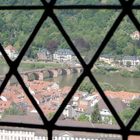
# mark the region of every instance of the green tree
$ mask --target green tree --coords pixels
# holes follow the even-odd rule
[[[80,121],[89,121],[89,117],[84,114],[81,114],[78,119]]]
[[[15,103],[11,103],[13,104],[7,109],[3,112],[3,116],[8,115],[25,115],[27,113],[23,110],[19,109]]]
[[[79,51],[80,52],[82,53],[89,50],[90,48],[89,42],[88,42],[83,38],[76,38],[75,40],[74,38],[74,42],[73,40],[74,44]]]
[[[125,109],[121,114],[121,117],[125,124],[127,124],[132,117],[140,106],[140,99],[134,99],[130,104],[129,108]],[[140,117],[139,117],[133,126],[133,129],[136,130],[140,130]]]
[[[49,120],[52,119],[53,115],[54,117],[55,112],[50,112],[47,117],[48,117]]]
[[[96,104],[93,109],[93,111],[91,115],[91,121],[92,123],[96,123],[101,121],[101,117],[99,109],[98,104]]]
[[[90,93],[94,91],[95,89],[93,85],[90,81],[83,81],[80,86],[79,89],[81,91],[87,92]]]
[[[59,44],[60,43],[54,40],[52,40],[50,41],[46,44],[47,51],[48,50],[52,56],[52,60],[53,59],[53,55],[56,50],[57,50]]]
[[[124,54],[128,55],[133,56],[137,55],[136,48],[136,46],[135,45],[131,43],[127,43],[127,46],[124,48],[123,49]]]
[[[118,11],[104,10],[93,10],[95,11],[85,10],[80,11],[78,10],[66,10],[65,12],[61,11],[55,12],[62,23],[62,24],[77,48],[82,54],[84,56],[86,56],[86,62],[88,62],[96,51],[105,36],[106,33],[112,25],[112,23],[118,15]],[[43,11],[37,11],[31,10],[29,11],[12,11],[14,12],[6,11],[1,11],[0,24],[1,29],[0,30],[1,34],[0,41],[3,45],[13,44],[19,50],[21,50],[38,21]],[[118,28],[113,37],[108,44],[102,54],[125,55],[140,55],[140,41],[136,41],[131,39],[130,35],[136,30],[129,18],[124,18],[123,21]],[[51,20],[48,19],[43,25],[40,29],[30,48],[33,53],[34,54],[28,53],[31,57],[35,57],[37,50],[42,47],[49,47],[51,54],[57,47],[57,43],[54,43],[59,41],[59,47],[67,48],[68,44],[63,42],[66,42]],[[110,3],[110,2],[110,0],[93,0],[95,1],[89,0],[84,1],[76,0],[70,0],[68,1],[62,0],[57,2],[57,4],[99,4]],[[20,5],[28,5],[41,4],[41,1],[23,0],[5,0],[3,3],[1,0],[1,4],[15,5],[19,4]],[[140,17],[139,12],[135,11],[135,16]],[[117,3],[116,0],[110,4]]]
[[[131,67],[131,62],[129,61],[127,61],[126,64],[127,67]]]

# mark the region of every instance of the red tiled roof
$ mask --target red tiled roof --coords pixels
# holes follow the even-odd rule
[[[129,136],[128,140],[140,140],[140,136]]]
[[[12,51],[16,51],[16,49],[11,45],[9,45],[4,49]]]
[[[131,101],[132,99],[140,97],[140,94],[138,93],[129,92],[121,91],[116,92],[112,91],[105,91],[105,95],[109,98],[118,98],[122,100],[124,100]],[[96,94],[100,97],[99,93],[94,93],[96,92],[92,93],[95,95]]]

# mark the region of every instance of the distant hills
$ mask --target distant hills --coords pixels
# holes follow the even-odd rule
[[[60,22],[77,47],[80,53],[84,53],[88,56],[92,55],[97,49],[117,17],[120,15],[121,10],[54,10],[54,12],[60,21]],[[11,11],[5,10],[7,11],[0,11],[0,41],[4,47],[10,44],[17,48],[16,49],[20,50],[24,45],[40,18],[43,13],[43,10],[25,10],[27,11],[21,10]],[[131,34],[137,30],[128,17],[125,17],[120,25],[103,52],[103,54],[120,55],[140,55],[140,40],[135,40],[131,38]],[[29,49],[27,54],[31,57],[35,57],[37,52],[39,48],[46,47],[52,42],[58,42],[59,48],[69,48],[69,47],[59,31],[50,18],[44,23],[32,44],[30,49]],[[114,1],[110,3],[110,0],[58,0],[56,4],[58,5],[61,4],[119,4],[119,1],[115,0],[111,0]],[[38,0],[6,0],[0,2],[1,5],[32,5],[43,4]],[[138,11],[133,11],[139,21],[140,17],[140,11],[136,10]],[[140,0],[136,0],[136,3],[140,2]],[[84,50],[84,46],[86,51],[86,54]],[[75,43],[77,41],[78,39],[78,43]],[[81,46],[80,48],[79,43]]]

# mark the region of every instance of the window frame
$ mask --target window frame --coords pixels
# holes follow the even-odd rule
[[[0,10],[44,10],[44,12],[34,29],[24,46],[16,60],[13,61],[9,58],[1,44],[0,45],[0,50],[6,61],[9,67],[9,72],[5,75],[5,79],[4,79],[0,88],[0,95],[1,95],[8,82],[12,75],[14,75],[17,79],[24,90],[26,94],[38,112],[44,124],[43,125],[33,124],[22,124],[10,122],[0,122],[0,126],[19,127],[31,128],[38,129],[44,129],[48,131],[48,140],[52,140],[53,131],[55,130],[59,130],[88,132],[100,133],[111,134],[116,134],[121,135],[123,140],[127,140],[129,135],[140,135],[140,132],[131,130],[131,128],[138,118],[140,113],[140,107],[126,126],[124,124],[108,99],[92,73],[91,70],[95,63],[98,58],[115,32],[117,28],[125,16],[128,16],[131,20],[135,26],[138,31],[140,31],[140,25],[137,19],[132,11],[133,9],[138,10],[140,10],[140,5],[133,5],[133,4],[135,0],[118,0],[120,3],[120,5],[109,5],[111,4],[103,5],[55,5],[55,4],[57,0],[51,0],[50,2],[46,2],[46,0],[39,0],[41,1],[43,5],[37,5],[33,6],[29,5],[18,5],[16,6],[0,5]],[[83,71],[72,88],[71,89],[69,93],[62,103],[60,107],[51,120],[49,122],[38,105],[35,100],[30,93],[17,69],[20,64],[20,63],[26,52],[30,46],[36,35],[42,25],[47,19],[47,17],[50,17],[58,28],[61,33],[72,50],[77,57],[81,64],[83,68]],[[75,47],[70,38],[68,34],[67,34],[59,20],[53,11],[54,10],[65,10],[83,9],[96,10],[100,10],[104,9],[109,10],[121,10],[121,11],[118,17],[115,21],[103,40],[99,48],[96,52],[91,61],[87,64],[85,62],[78,51]],[[88,76],[91,81],[98,91],[104,101],[108,107],[115,118],[121,129],[112,129],[96,128],[74,127],[58,126],[55,124],[64,109],[78,88],[79,86],[86,76]]]

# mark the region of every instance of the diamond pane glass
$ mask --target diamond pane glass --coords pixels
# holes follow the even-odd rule
[[[132,130],[136,131],[140,131],[140,117],[138,117],[138,118],[135,122],[131,129]]]
[[[0,97],[0,106],[1,104],[0,112],[1,118],[0,122],[9,122],[22,123],[35,124],[37,121],[37,124],[42,124],[42,121],[37,111],[31,102],[29,98],[26,94],[25,92],[17,80],[14,76],[12,76],[7,85],[4,91]],[[29,91],[30,91],[32,96],[33,96],[33,92],[30,88]],[[36,102],[37,102],[38,105],[38,101],[36,97],[34,97]],[[33,119],[30,119],[31,118]]]
[[[87,0],[72,0],[70,1],[66,0],[57,0],[56,4],[71,5],[82,5],[80,4],[85,5],[89,5],[87,4],[92,5],[102,5],[111,4],[109,5],[114,4],[120,4],[119,1],[120,0],[111,0],[113,1],[107,0],[93,0],[95,1]]]
[[[82,57],[85,61],[87,63],[89,63],[91,59],[97,50],[100,44],[107,33],[110,27],[117,17],[120,12],[121,11],[117,11],[111,10],[110,11],[104,10],[92,10],[94,11],[88,10],[62,10],[60,11],[55,11],[57,16],[62,24],[64,28],[70,37],[77,50],[78,50]]]
[[[140,4],[140,0],[135,0],[134,3],[134,4],[138,4],[136,5]]]
[[[4,129],[0,130],[0,139],[15,139],[35,139],[44,140],[48,139],[79,140],[92,140],[96,139],[105,140],[123,140],[140,138],[135,136],[131,138],[131,134],[139,134],[139,120],[136,111],[139,107],[139,31],[135,28],[134,23],[139,29],[139,24],[135,18],[139,18],[138,10],[140,10],[139,5],[139,0],[134,0],[134,6],[129,5],[132,1],[124,0],[98,0],[94,1],[88,0],[84,1],[80,0],[76,1],[71,0],[67,1],[53,0],[28,1],[24,0],[8,0],[4,1],[0,1],[0,12],[1,10],[0,23],[1,27],[0,31],[0,42],[4,48],[0,48],[3,53],[10,68],[10,72],[5,75],[5,80],[0,88],[0,100],[1,120],[0,124]],[[81,86],[83,85],[95,91],[90,91],[86,88],[87,91],[94,96],[98,93],[106,103],[105,105],[110,109],[107,113],[110,111],[121,128],[113,128],[114,123],[107,127],[99,127],[99,116],[98,119],[98,126],[94,127],[95,123],[88,121],[92,127],[86,128],[87,125],[77,126],[78,120],[73,120],[69,119],[69,124],[65,123],[66,126],[63,126],[64,122],[68,121],[68,117],[61,121],[59,116],[66,114],[68,109],[73,107],[73,101],[79,97],[78,104],[82,105],[83,113],[87,113],[88,109],[86,105],[92,102],[84,103],[90,97],[85,98]],[[4,51],[7,45],[11,47],[13,51],[17,48],[16,57],[12,58],[7,52],[7,56]],[[114,74],[118,74],[116,78],[119,78],[119,71],[127,80],[121,84],[123,78],[113,84]],[[74,75],[75,79],[73,79],[69,87],[67,87],[68,83],[64,82],[68,75]],[[8,120],[11,120],[12,115],[7,116],[3,115],[5,111],[9,113],[17,113],[14,117],[12,122],[8,123]],[[105,83],[106,79],[101,78],[98,78],[97,73],[102,76],[106,76],[110,79],[111,83]],[[93,50],[89,49],[90,53],[83,51],[83,45],[92,47]],[[18,114],[26,108],[29,113],[28,115]],[[89,76],[90,80],[93,82],[88,85],[85,76]],[[32,115],[31,120],[26,118],[31,113],[35,113],[39,115]],[[50,59],[46,55],[46,51],[45,47],[49,49]],[[51,91],[50,98],[47,97],[47,104],[44,104],[46,97]],[[25,104],[23,100],[27,98],[30,103]],[[16,104],[18,100],[22,100],[22,105]],[[55,115],[49,110],[58,110]],[[44,13],[41,18],[40,9],[43,9]],[[49,132],[41,133],[38,128]],[[84,137],[80,132],[80,136],[76,131],[83,131]],[[13,73],[16,77],[8,80]],[[24,126],[27,131],[18,129],[18,127],[23,128]],[[27,128],[34,128],[38,133],[32,133],[36,131]],[[70,52],[71,56],[67,57],[63,54],[69,54]],[[98,59],[93,68],[91,68],[97,58]],[[62,80],[66,86],[60,85]],[[119,112],[123,107],[127,107],[123,111]],[[8,96],[14,103],[8,101]],[[74,44],[80,53],[80,55],[73,45]],[[61,76],[61,80],[54,81]],[[137,9],[137,11],[133,10],[133,14],[130,9]],[[63,130],[63,132],[57,133],[58,130]],[[36,11],[34,17],[32,10]],[[127,85],[131,80],[131,86]],[[38,123],[38,117],[42,124]],[[107,119],[104,124],[108,125]],[[28,133],[30,136],[33,134],[33,137],[28,137]],[[47,121],[46,117],[52,120]],[[20,130],[20,137],[17,137]],[[65,49],[65,53],[60,52]],[[12,61],[8,60],[8,55]],[[17,120],[16,115],[20,115]],[[88,136],[88,132],[93,132]],[[36,124],[31,125],[32,121]],[[87,118],[86,114],[83,119]],[[94,107],[92,111],[96,111]],[[6,129],[8,125],[10,129]],[[56,133],[52,133],[55,129]],[[51,5],[46,5],[50,2]],[[129,131],[129,126],[132,126]],[[51,20],[49,21],[47,15]],[[73,73],[80,73],[76,75]],[[40,87],[39,91],[36,89]],[[116,108],[114,104],[118,105]],[[122,121],[120,120],[119,116],[121,117]],[[69,18],[70,15],[73,19]],[[92,58],[94,59],[89,63]],[[4,93],[2,92],[5,87]],[[136,113],[133,118],[131,117]],[[13,100],[11,96],[14,96]],[[87,123],[86,121],[81,123]],[[124,126],[128,124],[128,127]],[[91,87],[92,84],[95,86]],[[90,73],[92,72],[94,76]],[[12,136],[10,135],[12,131]]]
[[[15,60],[18,56],[21,50],[25,44],[30,35],[38,21],[41,16],[42,12],[43,11],[37,11],[29,10],[25,11],[21,10],[23,11],[0,11],[1,15],[0,19],[1,21],[1,27],[2,27],[0,31],[0,35],[1,35],[0,41],[10,59]]]
[[[62,114],[57,122],[58,125],[76,126],[79,127],[85,127],[86,124],[88,126],[86,127],[95,128],[106,128],[119,129],[119,127],[109,108],[108,108],[106,104],[98,92],[95,87],[89,79],[87,76],[80,85],[78,89],[75,93],[72,98],[67,105],[64,110]],[[115,102],[115,100],[111,102]]]
[[[113,101],[113,105],[115,109],[125,123],[126,125],[140,105],[138,104],[134,104],[139,102],[139,82],[140,80],[138,74],[139,76],[139,46],[136,39],[134,33],[135,35],[136,28],[128,17],[125,17],[118,28],[114,35],[111,39],[108,44],[103,51],[97,61],[93,70],[93,73],[100,85],[111,102],[115,99],[116,101]],[[121,103],[117,103],[117,100],[120,102]]]
[[[29,88],[33,90],[35,94],[34,96],[38,99],[39,103],[39,105],[48,119],[51,119],[52,117],[60,106],[62,102],[65,98],[78,78],[82,71],[82,68],[78,60],[75,55],[62,36],[60,32],[50,18],[48,18],[44,23],[40,29],[36,37],[35,38],[26,54],[26,61],[22,61],[20,65],[19,70],[21,74],[24,81],[29,87]]]
[[[11,6],[16,5],[42,5],[41,1],[37,0],[4,0],[6,1],[0,0],[0,5],[7,5]]]
[[[5,61],[4,57],[2,55],[1,53],[0,58],[0,86],[5,78],[5,74],[6,75],[9,69],[9,67],[7,63]]]

